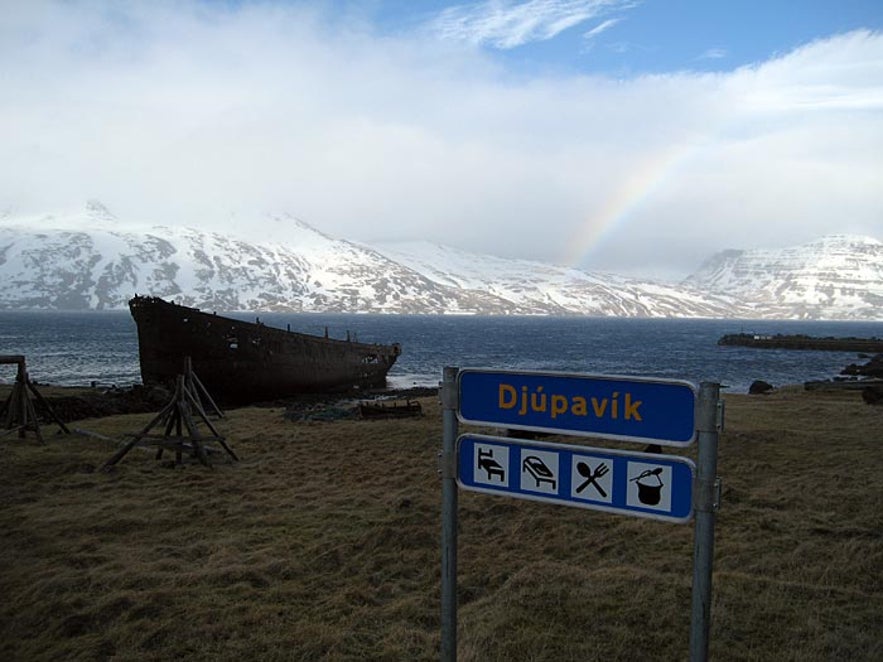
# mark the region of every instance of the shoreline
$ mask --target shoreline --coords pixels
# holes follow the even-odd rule
[[[167,404],[172,394],[163,387],[146,387],[139,383],[123,386],[112,385],[108,386],[93,381],[86,385],[57,385],[31,381],[56,414],[66,422],[113,415],[157,411]],[[388,383],[387,388],[353,389],[329,392],[302,393],[243,404],[239,403],[229,404],[217,402],[224,410],[250,406],[264,408],[281,406],[300,412],[315,406],[389,400],[407,400],[413,398],[438,397],[439,386],[414,385],[410,386],[392,385]],[[784,390],[827,391],[874,391],[874,402],[879,399],[883,390],[883,354],[868,355],[865,364],[851,363],[843,368],[838,375],[823,380],[810,379],[792,383],[775,385],[758,378],[744,390],[745,394],[752,394],[753,383],[772,387],[756,393],[760,394]],[[0,383],[0,402],[6,402],[14,383]],[[42,419],[52,418],[41,403],[36,402],[37,411]],[[722,383],[722,392],[740,394],[727,385]]]
[[[148,388],[138,385],[122,388],[107,388],[87,386],[60,386],[37,384],[38,391],[59,418],[66,423],[112,416],[158,412],[167,404],[172,394],[164,388]],[[291,416],[307,415],[326,410],[357,411],[360,403],[400,402],[430,398],[438,399],[439,387],[412,387],[364,391],[351,391],[336,393],[310,393],[226,407],[221,405],[223,412],[249,408],[264,409],[284,408]],[[775,386],[769,390],[752,394],[748,391],[738,392],[723,388],[721,394],[761,398],[777,393],[827,392],[860,393],[868,390],[883,391],[883,378],[852,379],[810,381]],[[44,405],[35,399],[34,404],[41,424],[51,424],[52,418]],[[13,385],[0,384],[0,402],[6,402]]]

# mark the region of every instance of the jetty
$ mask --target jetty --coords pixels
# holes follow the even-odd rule
[[[874,337],[870,338],[846,337],[842,338],[832,337],[814,337],[802,334],[787,335],[783,334],[770,335],[743,333],[723,335],[718,341],[718,345],[729,346],[740,346],[767,349],[819,350],[836,351],[850,351],[872,353],[878,353],[883,352],[883,339]]]

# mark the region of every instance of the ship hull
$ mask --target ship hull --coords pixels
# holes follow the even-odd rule
[[[399,344],[385,345],[361,343],[309,335],[224,317],[168,302],[156,297],[135,297],[128,303],[137,327],[142,380],[145,385],[173,385],[176,375],[183,373],[186,356],[190,358],[194,372],[213,398],[225,404],[236,404],[281,398],[308,392],[326,392],[385,386],[387,373],[394,364],[400,352]]]

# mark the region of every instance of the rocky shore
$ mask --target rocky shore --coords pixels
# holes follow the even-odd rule
[[[824,390],[846,390],[861,391],[863,401],[867,404],[874,405],[883,405],[883,354],[877,354],[873,356],[862,355],[869,360],[865,364],[851,363],[842,370],[840,376],[832,380],[814,381],[805,382],[804,387],[807,391]]]
[[[883,379],[883,353],[868,357],[864,356],[870,360],[863,364],[859,364],[853,363],[849,365],[840,372],[844,375],[877,378]]]
[[[52,420],[46,405],[65,423],[116,415],[155,412],[161,409],[172,396],[171,392],[161,387],[147,387],[140,385],[122,388],[68,387],[37,385],[44,402],[34,399],[34,407],[42,423]],[[292,418],[318,411],[324,411],[331,407],[352,408],[360,401],[415,398],[436,395],[437,388],[412,388],[400,390],[391,389],[324,394],[305,394],[286,399],[255,403],[251,406],[266,407],[283,407],[290,411]],[[0,405],[8,396],[11,385],[0,385]]]

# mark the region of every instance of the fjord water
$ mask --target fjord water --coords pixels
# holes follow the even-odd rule
[[[770,321],[553,317],[419,316],[257,313],[266,325],[321,335],[327,327],[331,337],[345,338],[348,331],[361,342],[401,342],[403,353],[389,375],[390,387],[437,386],[443,366],[556,371],[718,381],[732,392],[745,392],[752,381],[760,378],[777,386],[835,377],[847,364],[860,361],[854,352],[767,350],[717,346],[717,341],[724,333],[800,333],[816,336],[883,337],[883,322]],[[123,386],[140,382],[136,327],[128,312],[38,312],[0,311],[0,354],[25,354],[31,377],[39,382],[62,385],[113,384]],[[14,380],[13,368],[0,365],[0,381]],[[256,313],[230,316],[254,321]]]

